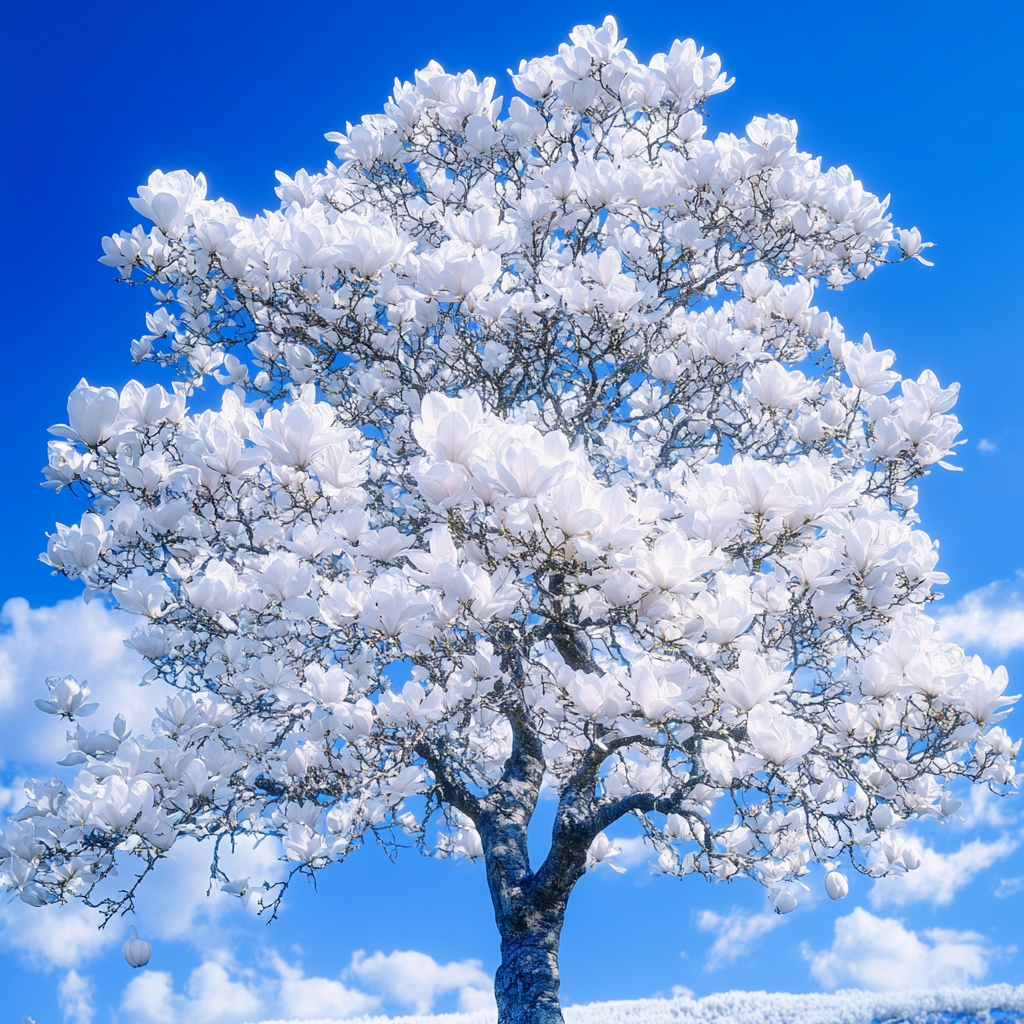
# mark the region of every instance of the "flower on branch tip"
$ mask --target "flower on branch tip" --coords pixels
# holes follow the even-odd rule
[[[49,714],[54,714],[73,720],[75,716],[82,717],[91,715],[99,708],[99,703],[85,703],[90,693],[88,685],[84,682],[80,684],[72,676],[60,677],[47,677],[46,682],[50,695],[48,700],[37,699],[34,703],[37,708]]]

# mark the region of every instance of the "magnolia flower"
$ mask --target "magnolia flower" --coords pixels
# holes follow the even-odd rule
[[[118,775],[103,781],[99,786],[91,806],[88,820],[100,828],[116,832],[131,831],[145,838],[149,833],[157,831],[160,824],[160,813],[154,806],[154,792],[150,784],[141,778],[129,783]]]
[[[382,562],[393,562],[397,556],[405,552],[414,544],[416,539],[414,535],[401,533],[395,526],[387,526],[382,529],[360,534],[358,550],[360,554],[366,554]],[[409,552],[410,560],[415,557],[414,553]]]
[[[587,870],[595,870],[600,863],[606,863],[615,872],[620,874],[625,873],[626,868],[614,862],[610,859],[622,853],[621,848],[616,845],[601,831],[596,835],[591,843],[587,853]]]
[[[432,465],[424,472],[417,473],[417,483],[420,490],[431,506],[441,510],[455,507],[466,502],[472,493],[472,484],[469,474],[461,465],[449,462],[443,462]]]
[[[230,615],[238,611],[246,602],[246,592],[240,582],[238,575],[230,565],[220,560],[213,560],[205,566],[202,575],[195,580],[185,585],[185,591],[193,605],[215,615]]]
[[[484,851],[481,838],[476,829],[469,824],[459,829],[455,835],[452,850],[453,854],[473,860],[484,858]]]
[[[120,606],[127,611],[153,618],[159,618],[175,606],[172,593],[163,577],[152,576],[140,567],[132,572],[127,585],[115,584],[111,589]]]
[[[710,545],[703,543],[693,544],[678,532],[670,532],[658,539],[649,553],[637,558],[637,570],[649,583],[651,587],[673,594],[692,594],[704,588],[705,584],[700,577],[711,568],[720,564],[720,560],[709,556]]]
[[[112,539],[101,518],[93,513],[84,513],[80,525],[70,527],[57,523],[57,533],[49,536],[45,561],[75,577],[94,566],[111,545]]]
[[[498,479],[507,492],[514,497],[536,497],[540,492],[549,488],[562,476],[566,468],[565,463],[556,463],[545,457],[546,453],[540,452],[516,440],[511,440],[502,447],[497,464]]]
[[[653,722],[660,722],[671,716],[688,717],[694,713],[693,707],[688,703],[689,691],[684,696],[675,682],[660,677],[652,664],[647,660],[643,660],[631,667],[628,687],[632,698],[639,704],[646,718]]]
[[[324,857],[328,853],[328,848],[322,837],[315,832],[309,825],[301,823],[294,823],[288,826],[283,845],[288,859],[302,863],[312,863]]]
[[[783,915],[790,913],[795,909],[798,903],[797,897],[791,892],[787,890],[773,890],[770,897],[776,913]]]
[[[250,884],[250,879],[248,876],[243,878],[229,880],[221,883],[219,887],[221,891],[233,896],[238,896],[243,907],[247,907],[251,900],[254,889]]]
[[[722,687],[726,700],[741,712],[748,712],[757,705],[771,700],[786,681],[786,672],[770,672],[763,657],[756,652],[745,650],[740,652],[738,671],[722,673]]]
[[[564,685],[574,704],[585,717],[608,720],[625,713],[629,710],[629,703],[623,688],[611,675],[598,676],[592,673],[577,672]]]
[[[984,725],[1001,720],[1009,714],[1010,706],[1020,699],[1020,695],[1002,696],[1008,682],[1008,675],[1006,669],[1000,666],[994,670],[989,669],[981,663],[980,659],[976,657],[972,661],[972,676],[966,686],[958,696],[958,701],[979,725]]]
[[[397,637],[415,623],[421,622],[431,610],[430,602],[423,600],[422,593],[411,589],[402,577],[395,575],[386,575],[378,578],[368,594],[369,600],[362,610],[361,621],[365,628],[379,630],[389,637]]]
[[[451,400],[442,395],[430,394],[423,399],[420,409],[421,416],[413,423],[413,432],[422,447],[436,460],[442,462],[464,463],[479,445],[482,439],[481,431],[483,414],[479,397],[472,395],[461,399]]]
[[[810,390],[810,384],[799,370],[786,371],[778,361],[772,361],[753,373],[750,385],[750,394],[765,408],[771,410],[786,410],[798,407]]]
[[[905,257],[917,259],[922,264],[929,267],[935,265],[920,254],[920,250],[935,245],[931,242],[922,242],[920,231],[916,227],[909,229],[898,229],[897,232],[900,249]]]
[[[864,344],[851,350],[845,357],[845,367],[854,386],[874,395],[879,395],[887,393],[899,379],[898,374],[888,369],[895,359],[895,355],[891,350],[875,351],[871,346],[869,338],[866,334]]]
[[[337,665],[330,666],[326,671],[318,664],[312,664],[305,668],[305,682],[314,700],[325,708],[332,709],[346,698],[352,685],[352,679],[344,669]]]
[[[129,202],[139,213],[153,221],[165,234],[176,235],[183,229],[186,215],[189,211],[200,206],[205,198],[207,186],[205,176],[201,174],[194,178],[185,171],[175,171],[167,174],[157,169],[150,175],[147,185],[138,187],[138,198],[130,198]]]
[[[568,537],[584,535],[595,531],[602,523],[602,513],[590,505],[592,500],[586,492],[585,483],[576,476],[564,481],[553,489],[550,500],[555,522],[564,535]]]
[[[122,417],[138,429],[168,423],[178,425],[185,419],[185,396],[180,387],[175,387],[170,393],[158,384],[147,388],[132,379],[123,388],[119,397],[120,412]]]
[[[482,251],[469,249],[464,251],[451,249],[445,255],[441,270],[429,283],[430,290],[442,301],[458,301],[464,299],[478,288],[485,288],[493,285],[501,271],[501,259],[496,253],[486,250]]]
[[[758,705],[749,712],[747,729],[749,738],[755,749],[769,762],[780,767],[805,754],[813,747],[817,739],[817,734],[813,725],[765,705]]]
[[[85,703],[90,693],[88,685],[84,682],[80,685],[72,676],[60,677],[47,677],[46,683],[50,694],[49,700],[38,699],[34,701],[36,707],[49,714],[54,714],[73,720],[76,715],[83,717],[93,714],[99,708],[99,703]]]
[[[422,770],[414,766],[405,767],[396,777],[391,779],[381,787],[391,803],[398,803],[413,794],[422,791],[424,778]]]
[[[69,425],[59,424],[49,428],[51,433],[81,441],[89,447],[95,447],[111,437],[120,411],[120,401],[116,391],[108,387],[94,388],[83,378],[68,399]]]
[[[255,442],[269,450],[275,462],[298,469],[307,469],[315,458],[328,448],[347,440],[347,433],[335,427],[335,413],[328,404],[315,402],[311,386],[303,390],[301,401],[287,404],[281,409],[272,409],[265,416],[261,425],[252,427],[250,435]]]

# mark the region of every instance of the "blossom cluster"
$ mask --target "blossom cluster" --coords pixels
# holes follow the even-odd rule
[[[65,765],[83,766],[72,782],[35,782],[3,838],[2,877],[30,904],[81,894],[119,909],[129,897],[102,897],[119,852],[152,867],[178,837],[278,836],[295,870],[307,872],[343,858],[369,835],[450,855],[485,856],[477,819],[525,737],[567,813],[582,814],[590,865],[611,855],[604,828],[626,813],[637,814],[665,873],[758,878],[782,912],[796,906],[791,883],[822,862],[830,896],[845,895],[840,858],[871,874],[916,867],[900,829],[910,818],[952,814],[951,779],[1014,785],[1017,747],[1003,729],[1008,677],[940,638],[926,608],[943,582],[935,543],[917,526],[915,480],[954,453],[956,385],[899,378],[892,352],[847,337],[840,322],[813,304],[819,288],[846,286],[895,259],[923,258],[919,232],[892,228],[886,205],[842,168],[829,170],[798,148],[794,121],[755,117],[743,136],[706,137],[702,105],[732,82],[689,40],[640,64],[610,22],[576,29],[557,55],[522,63],[506,118],[493,81],[429,66],[395,89],[384,111],[331,136],[338,160],[320,174],[278,175],[280,209],[250,219],[207,195],[203,176],[156,172],[131,203],[153,225],[105,239],[103,260],[127,280],[150,281],[157,304],[132,354],[179,368],[174,388],[77,386],[51,444],[46,486],[76,490],[89,505],[78,523],[56,527],[44,560],[141,619],[129,642],[179,694],[158,712],[151,735],[85,730],[86,692],[75,680],[54,680],[42,710],[75,721]],[[226,891],[274,903],[279,891],[218,875]],[[191,412],[207,382],[221,393]]]

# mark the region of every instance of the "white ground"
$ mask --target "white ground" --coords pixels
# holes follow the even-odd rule
[[[566,1024],[870,1024],[875,1020],[925,1020],[929,1013],[946,1012],[983,1015],[991,1009],[1012,1010],[1024,1022],[1024,987],[1004,984],[977,988],[881,993],[845,990],[830,994],[793,995],[784,993],[728,992],[697,999],[685,998],[609,1002],[567,1007],[564,1011]],[[471,1013],[390,1017],[375,1016],[350,1019],[344,1024],[495,1024],[495,1011],[479,1011]],[[327,1019],[316,1021],[266,1021],[261,1024],[342,1024]]]

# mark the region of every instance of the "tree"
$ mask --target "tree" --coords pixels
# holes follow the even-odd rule
[[[795,908],[801,878],[821,863],[829,896],[846,895],[840,861],[874,876],[917,866],[899,831],[910,818],[953,813],[952,780],[1014,787],[1017,747],[998,723],[1008,712],[1007,677],[940,638],[925,611],[942,582],[934,543],[917,526],[915,480],[951,456],[960,425],[949,412],[958,394],[930,374],[900,382],[891,353],[847,338],[839,322],[812,304],[817,286],[842,288],[887,263],[923,257],[920,232],[893,228],[886,206],[844,168],[826,170],[797,147],[794,121],[755,117],[742,137],[705,138],[702,106],[732,82],[689,40],[641,65],[606,23],[576,28],[557,56],[522,62],[506,118],[493,79],[449,74],[433,63],[396,88],[384,111],[330,136],[339,158],[320,175],[278,173],[280,209],[247,219],[186,172],[154,173],[131,204],[154,225],[104,239],[104,260],[126,281],[151,285],[156,305],[131,353],[178,371],[173,387],[75,388],[50,450],[47,486],[76,490],[89,505],[78,525],[56,527],[44,557],[56,570],[145,620],[128,641],[178,693],[156,714],[152,735],[132,737],[120,715],[109,733],[86,731],[87,688],[55,678],[39,708],[77,723],[64,764],[84,766],[72,783],[31,781],[28,806],[8,824],[1,853],[5,884],[33,906],[80,897],[110,916],[131,910],[137,887],[181,835],[211,840],[214,880],[275,914],[286,887],[226,877],[216,851],[239,836],[280,839],[294,878],[343,860],[365,841],[484,860],[502,947],[495,989],[502,1024],[559,1022],[557,949],[568,896],[587,868],[613,855],[605,830],[628,814],[639,820],[665,874],[757,879],[781,914]],[[558,796],[549,853],[531,865],[526,833],[544,787]]]

